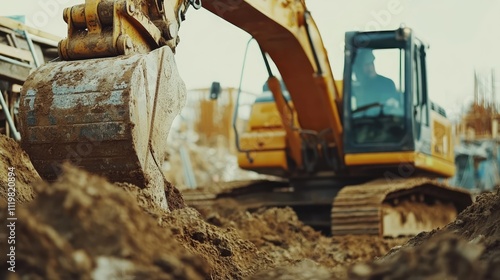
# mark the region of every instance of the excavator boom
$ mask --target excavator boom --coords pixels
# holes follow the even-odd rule
[[[338,165],[342,165],[342,134],[343,130],[340,117],[340,106],[341,102],[340,93],[336,87],[327,55],[318,29],[303,0],[274,0],[270,1],[254,0],[237,1],[225,0],[207,0],[202,3],[204,8],[247,32],[255,38],[262,50],[270,56],[276,64],[285,83],[292,99],[300,127],[296,128],[298,133],[287,132],[287,136],[294,163],[300,169],[306,168],[307,162],[300,156],[300,152],[309,149],[316,150],[319,143],[325,143],[330,148],[336,150],[336,160]],[[286,115],[288,109],[284,106],[278,106],[281,116]],[[273,94],[276,100],[281,99],[281,94],[274,89]],[[290,127],[290,120],[282,119],[284,127]],[[302,140],[307,137],[307,141]]]

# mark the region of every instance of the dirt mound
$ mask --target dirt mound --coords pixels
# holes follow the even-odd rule
[[[169,228],[176,236],[181,244],[184,244],[189,251],[199,255],[214,269],[211,270],[210,279],[241,279],[254,273],[262,269],[273,267],[275,262],[265,251],[257,249],[255,245],[239,235],[237,231],[230,228],[224,229],[208,224],[202,220],[200,214],[192,208],[187,208],[176,210],[169,215],[164,216],[160,226]]]
[[[56,182],[51,185],[40,183],[36,186],[37,198],[25,207],[18,207],[17,212],[15,248],[16,258],[16,272],[31,279],[107,279],[124,277],[166,279],[203,279],[208,272],[202,259],[190,253],[176,241],[172,233],[157,226],[157,221],[142,211],[132,197],[103,179],[72,168],[65,167],[65,174]],[[2,271],[7,271],[5,255],[1,255],[0,260],[3,266]],[[5,221],[5,206],[3,206],[0,219]],[[7,236],[1,235],[0,240],[6,240]]]
[[[286,265],[280,266],[276,268],[268,270],[265,270],[255,274],[248,278],[250,280],[261,280],[265,279],[274,280],[290,280],[294,279],[309,280],[324,280],[345,278],[333,275],[329,270],[315,262],[308,259],[304,260]]]
[[[245,211],[230,201],[225,202],[207,212],[204,217],[194,209],[179,204],[168,212],[152,202],[148,193],[133,185],[124,183],[112,184],[102,178],[65,165],[63,177],[51,184],[39,181],[35,186],[36,198],[25,206],[17,208],[16,241],[16,271],[23,276],[46,279],[107,279],[129,277],[163,279],[243,279],[249,277],[256,279],[327,279],[333,276],[340,278],[346,276],[345,265],[385,254],[391,247],[390,243],[373,237],[349,237],[334,239],[326,237],[301,223],[290,208],[274,208],[251,213]],[[166,191],[170,190],[176,198],[180,194],[171,185]],[[0,262],[7,263],[5,256],[0,256]],[[6,240],[7,236],[1,235],[0,240]],[[8,218],[2,214],[0,220]],[[354,248],[353,244],[363,244]],[[2,213],[6,207],[2,204]]]
[[[291,208],[274,208],[248,212],[231,200],[220,201],[211,207],[197,211],[184,205],[181,195],[174,186],[167,184],[165,190],[171,211],[166,211],[153,203],[149,193],[131,184],[112,184],[101,178],[70,167],[65,167],[65,174],[57,181],[50,184],[41,181],[32,167],[26,154],[12,140],[0,137],[0,160],[4,166],[16,168],[17,197],[22,204],[15,207],[16,225],[15,249],[17,275],[29,279],[260,279],[442,279],[446,278],[467,279],[500,279],[500,190],[479,196],[477,202],[461,213],[458,219],[441,230],[420,234],[401,247],[386,254],[392,248],[403,243],[406,239],[384,239],[372,236],[355,236],[327,237],[302,224]],[[7,254],[0,256],[0,279],[9,279]],[[0,200],[0,220],[7,221],[7,206],[4,200]],[[0,231],[0,247],[9,252],[4,240],[8,240],[6,232]],[[0,179],[7,182],[8,174],[0,169]],[[5,199],[6,192],[4,188],[0,194]]]
[[[241,238],[236,230],[219,228],[203,221],[199,213],[192,208],[185,208],[180,193],[171,185],[165,186],[171,212],[165,211],[152,201],[149,193],[133,185],[125,183],[111,184],[102,178],[68,166],[64,166],[64,174],[53,184],[42,182],[32,167],[26,154],[10,139],[2,138],[2,163],[16,168],[18,177],[17,186],[20,191],[25,187],[33,193],[32,185],[37,193],[35,200],[33,195],[24,197],[25,202],[32,201],[16,208],[15,269],[22,277],[44,279],[106,279],[127,277],[161,279],[241,279],[263,269],[274,267],[274,262],[268,254],[257,249],[254,244]],[[4,200],[0,200],[0,219],[7,220],[7,206]],[[4,253],[0,258],[3,273],[7,271],[7,257]],[[1,231],[0,240],[7,240],[7,234]],[[7,244],[2,241],[1,246],[6,250]],[[2,180],[7,179],[7,173],[2,175]],[[4,190],[2,197],[7,198]]]
[[[34,196],[34,193],[32,187],[35,183],[42,180],[34,168],[28,156],[13,139],[8,138],[4,135],[0,134],[0,197],[6,197],[7,191],[7,183],[9,179],[8,170],[9,166],[14,168],[13,173],[15,174],[16,196],[16,203],[25,203],[32,200]]]
[[[159,207],[148,198],[148,193],[130,184],[111,184],[102,178],[65,165],[63,176],[51,184],[40,182],[35,186],[36,198],[25,206],[16,208],[16,271],[27,278],[52,279],[120,279],[124,277],[132,277],[138,279],[242,279],[263,269],[274,267],[274,262],[268,254],[260,250],[252,243],[241,238],[235,229],[223,229],[205,222],[197,211],[189,207],[175,209],[168,212]],[[0,220],[6,220],[6,203],[0,200],[1,208]],[[7,256],[1,255],[2,271],[7,271]],[[7,240],[6,234],[1,232],[0,240]],[[2,248],[8,244],[1,244]]]
[[[395,250],[380,260],[370,264],[359,264],[350,269],[350,278],[355,279],[420,279],[424,278],[439,279],[451,278],[458,279],[500,279],[500,187],[495,192],[485,193],[479,196],[475,203],[460,213],[455,221],[449,224],[442,229],[420,234],[411,239],[403,246],[399,250]]]
[[[137,202],[142,209],[151,214],[163,212],[161,208],[154,200],[151,193],[146,189],[142,189],[132,184],[122,182],[118,182],[113,184],[119,187],[124,190],[130,195],[135,198],[136,198]],[[165,195],[168,202],[168,206],[169,210],[180,209],[186,207],[182,195],[177,188],[168,182],[165,182]]]
[[[290,208],[278,208],[262,209],[252,213],[244,210],[233,200],[228,199],[219,201],[209,208],[200,209],[203,216],[208,222],[222,228],[229,229],[234,228],[245,239],[249,240],[261,250],[268,253],[276,264],[277,268],[257,274],[266,279],[275,279],[273,275],[282,275],[279,277],[290,277],[282,279],[299,279],[295,272],[300,270],[301,262],[307,260],[320,266],[319,273],[323,275],[321,271],[325,269],[331,273],[332,277],[343,278],[347,275],[345,268],[357,262],[373,260],[374,257],[380,257],[384,255],[392,248],[405,242],[408,238],[390,239],[385,239],[374,236],[353,236],[327,237],[305,225],[299,220],[295,212]],[[288,273],[286,267],[290,268]]]

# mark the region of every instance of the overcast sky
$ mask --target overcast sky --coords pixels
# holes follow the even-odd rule
[[[431,98],[449,110],[456,110],[466,101],[473,100],[473,77],[474,69],[486,73],[492,68],[497,68],[497,87],[500,94],[500,0],[483,0],[479,1],[465,0],[362,0],[306,0],[307,5],[319,27],[329,54],[335,78],[340,80],[343,67],[343,40],[345,31],[359,30],[392,29],[399,27],[403,23],[413,29],[422,39],[430,44],[428,55],[428,69]],[[176,55],[178,66],[188,88],[208,87],[213,80],[221,81],[222,86],[238,86],[245,47],[249,35],[206,11],[190,9],[180,31],[181,42]],[[81,0],[25,0],[7,1],[3,0],[0,4],[0,14],[5,15],[25,15],[28,23],[33,26],[60,36],[65,36],[66,26],[62,19],[62,11],[63,7],[85,2]],[[244,86],[250,91],[258,91],[266,77],[265,70],[255,48],[244,81]]]

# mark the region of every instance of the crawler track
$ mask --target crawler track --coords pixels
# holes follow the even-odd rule
[[[206,191],[189,191],[184,193],[184,198],[188,205],[196,208],[209,207],[218,199],[231,198],[247,209],[254,209],[262,207],[292,207],[303,222],[316,228],[330,232],[334,235],[375,235],[396,237],[415,235],[422,231],[426,231],[443,226],[455,219],[456,215],[472,203],[471,195],[466,191],[448,186],[430,179],[422,178],[390,180],[383,179],[373,180],[360,184],[344,185],[324,182],[311,184],[301,187],[292,187],[288,182],[272,181],[236,182],[227,183],[226,190],[217,194]]]
[[[430,179],[420,178],[388,181],[384,179],[374,180],[363,184],[344,187],[338,194],[333,201],[331,218],[332,222],[332,235],[365,234],[387,236],[412,235],[446,225],[455,219],[456,215],[472,203],[470,195],[465,191],[447,186]]]

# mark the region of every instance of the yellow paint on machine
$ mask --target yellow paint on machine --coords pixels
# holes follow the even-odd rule
[[[416,167],[427,171],[442,175],[444,177],[452,177],[456,171],[456,167],[453,161],[448,161],[441,158],[435,157],[421,153],[416,153],[415,162]]]
[[[376,167],[382,164],[385,165],[397,165],[403,163],[409,163],[422,170],[432,172],[440,175],[444,177],[450,177],[454,175],[456,167],[453,162],[444,160],[441,158],[435,157],[417,152],[411,151],[409,152],[392,152],[370,153],[348,154],[345,155],[345,162],[347,166],[368,166],[372,165]]]
[[[288,170],[286,148],[286,132],[282,129],[270,129],[243,133],[240,138],[240,147],[244,152],[238,152],[238,163],[241,169],[252,170],[258,172],[263,169],[270,170],[277,170],[278,174]]]
[[[286,156],[285,150],[279,150],[275,151],[255,152],[250,152],[247,157],[247,153],[238,153],[238,163],[241,168],[249,170],[254,170],[264,168],[274,168],[278,169],[287,170],[288,169],[287,165]],[[249,156],[253,160],[251,161],[249,160]]]
[[[345,162],[347,166],[365,165],[388,164],[394,164],[410,162],[414,161],[415,152],[383,152],[381,153],[368,153],[346,154],[345,157]]]

